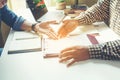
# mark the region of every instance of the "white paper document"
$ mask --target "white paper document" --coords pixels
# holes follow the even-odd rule
[[[38,36],[38,35],[27,32],[21,31],[16,31],[14,34],[13,40],[12,41],[10,45],[8,53],[10,54],[15,53],[21,53],[30,52],[37,51],[41,51],[42,46],[41,43],[41,37]]]
[[[43,44],[45,45],[42,47],[46,48],[44,49],[44,53],[50,54],[53,53],[60,53],[60,51],[68,47],[79,45],[91,45],[92,44],[87,35],[87,33],[91,34],[96,33],[98,33],[96,29],[92,26],[90,25],[91,26],[87,25],[90,27],[86,27],[83,25],[79,27],[78,27],[73,31],[66,37],[58,40],[54,40],[46,38],[43,40],[45,40]],[[54,28],[56,32],[57,32],[59,28],[55,26],[55,29],[53,25],[53,29]]]
[[[45,39],[45,44],[44,42],[45,47],[44,45],[45,49],[45,52],[48,53],[59,53],[62,49],[73,46],[80,45],[90,45],[91,43],[87,37],[88,36],[82,35],[78,35],[80,36],[71,36],[58,40]]]
[[[45,44],[44,48],[45,52],[46,53],[48,54],[51,53],[49,54],[54,53],[60,53],[60,51],[66,48],[79,45],[92,45],[106,42],[111,41],[113,41],[117,39],[120,39],[120,37],[116,34],[109,28],[105,25],[107,24],[105,24],[101,22],[102,23],[90,25],[82,25],[78,27],[65,38],[57,40],[51,40],[46,38],[45,41],[44,45]],[[57,29],[58,31],[58,28]]]

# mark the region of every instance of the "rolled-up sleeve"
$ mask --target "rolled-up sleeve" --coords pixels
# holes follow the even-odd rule
[[[25,18],[24,20],[21,16],[19,17],[18,17],[15,21],[13,26],[11,27],[15,30],[21,30],[21,26],[25,20]]]
[[[18,17],[15,13],[8,9],[7,5],[2,8],[1,9],[1,18],[3,22],[4,22],[9,26],[15,30],[21,30],[21,26],[25,20],[23,17],[19,16]]]

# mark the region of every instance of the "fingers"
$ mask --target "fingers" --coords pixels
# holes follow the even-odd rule
[[[69,63],[67,64],[67,68],[68,67],[75,63],[77,61],[74,59]]]
[[[58,61],[60,62],[65,62],[73,58],[71,57],[73,56],[69,56],[67,57],[63,57],[63,58]]]
[[[45,34],[50,38],[56,40],[58,39],[58,36],[57,35],[51,27],[47,26],[41,27],[43,26],[39,26],[40,24],[38,24],[36,28],[37,32],[38,35],[42,33]],[[41,24],[46,24],[47,23],[43,23]],[[51,20],[50,22],[52,22]],[[53,20],[53,22],[54,22],[54,21]]]
[[[69,57],[64,58],[59,61],[61,64],[61,62],[65,62],[69,60],[70,60],[68,64],[67,63],[67,67],[68,67],[75,63],[76,62],[78,61],[73,58],[71,57],[73,56],[69,56]]]
[[[41,35],[41,33],[45,34],[50,38],[56,40],[58,39],[57,35],[53,32],[43,29],[39,29],[36,33],[39,35]]]
[[[61,31],[59,35],[58,33],[58,38],[60,39],[66,37],[68,33],[64,31]]]
[[[65,20],[63,23],[63,24],[59,30],[58,33],[58,37],[61,38],[65,37],[71,32],[79,25],[77,20],[70,20],[72,21],[68,20]]]
[[[74,59],[74,56],[76,52],[75,51],[75,47],[73,46],[74,47],[70,47],[65,49],[61,51],[61,54],[59,54],[59,58],[63,59],[61,58],[66,57],[72,56]]]
[[[76,62],[80,61],[82,58],[81,58],[82,56],[80,55],[80,52],[79,51],[81,50],[79,48],[78,46],[69,47],[69,48],[67,48],[61,51],[61,53],[59,54],[60,62],[70,62],[67,64],[67,67],[71,66],[73,64]],[[81,57],[80,56],[81,56]]]
[[[60,58],[72,56],[72,55],[74,51],[75,50],[68,50],[70,51],[66,51],[60,54],[59,57]]]
[[[61,53],[63,53],[67,51],[74,50],[75,46],[71,47],[69,47],[61,51]]]
[[[59,39],[58,38],[57,35],[53,32],[51,31],[46,32],[48,33],[44,33],[47,35],[51,38],[55,40]]]
[[[68,34],[66,28],[67,30],[66,26],[67,27],[66,25],[69,23],[64,23],[66,24],[62,24],[62,25],[58,32],[58,36],[59,38],[63,38],[64,37]]]
[[[55,40],[59,39],[58,38],[57,34],[56,34],[52,28],[49,28],[46,32],[47,35],[51,38]]]
[[[61,34],[63,31],[64,33],[64,31],[66,24],[62,24],[62,25],[59,30],[58,33],[59,34]]]
[[[67,67],[68,67],[75,63],[76,62],[78,61],[76,60],[75,59],[75,58],[73,54],[74,54],[74,50],[73,47],[69,47],[71,48],[67,48],[62,51],[61,50],[61,54],[59,54],[60,61],[58,62],[62,62],[60,63],[69,61],[68,65],[67,63]]]

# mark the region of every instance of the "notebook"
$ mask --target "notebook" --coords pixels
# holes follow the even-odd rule
[[[64,19],[65,15],[63,11],[59,10],[53,11],[48,11],[48,10],[44,1],[45,0],[26,0],[26,2],[28,5],[28,6],[30,9],[34,17],[37,22],[51,21],[55,20],[59,23],[60,22]]]
[[[16,31],[14,34],[14,36],[11,42],[8,52],[8,54],[24,53],[26,53],[40,51],[42,50],[42,37],[39,36],[35,34],[29,33],[31,32],[20,31]]]

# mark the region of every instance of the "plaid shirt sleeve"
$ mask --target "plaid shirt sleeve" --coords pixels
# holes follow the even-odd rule
[[[89,50],[90,58],[93,59],[98,59],[111,60],[120,60],[120,40],[114,40],[116,41],[112,41],[101,44],[91,45],[89,46]]]
[[[110,8],[115,9],[116,6],[115,6],[118,2],[120,0],[113,1],[115,0],[111,0],[112,6],[110,6],[110,0],[99,0],[98,3],[89,8],[88,10],[82,13],[77,17],[75,18],[78,19],[79,19],[79,23],[82,24],[90,24],[97,21],[102,21],[109,20],[109,10]],[[120,40],[114,40],[116,41],[111,41],[104,43],[100,44],[92,45],[89,46],[89,50],[90,58],[93,59],[97,59],[112,60],[120,60]],[[115,26],[114,28],[119,32],[118,29],[119,31],[119,26]],[[116,18],[115,19],[116,21]]]
[[[79,16],[74,19],[79,19],[79,23],[82,24],[90,24],[97,21],[102,21],[107,20],[105,19],[109,17],[109,13],[108,15],[109,11],[109,7],[108,9],[109,5],[109,0],[103,0],[101,1],[99,0],[96,4],[86,10],[85,12],[81,12]]]

